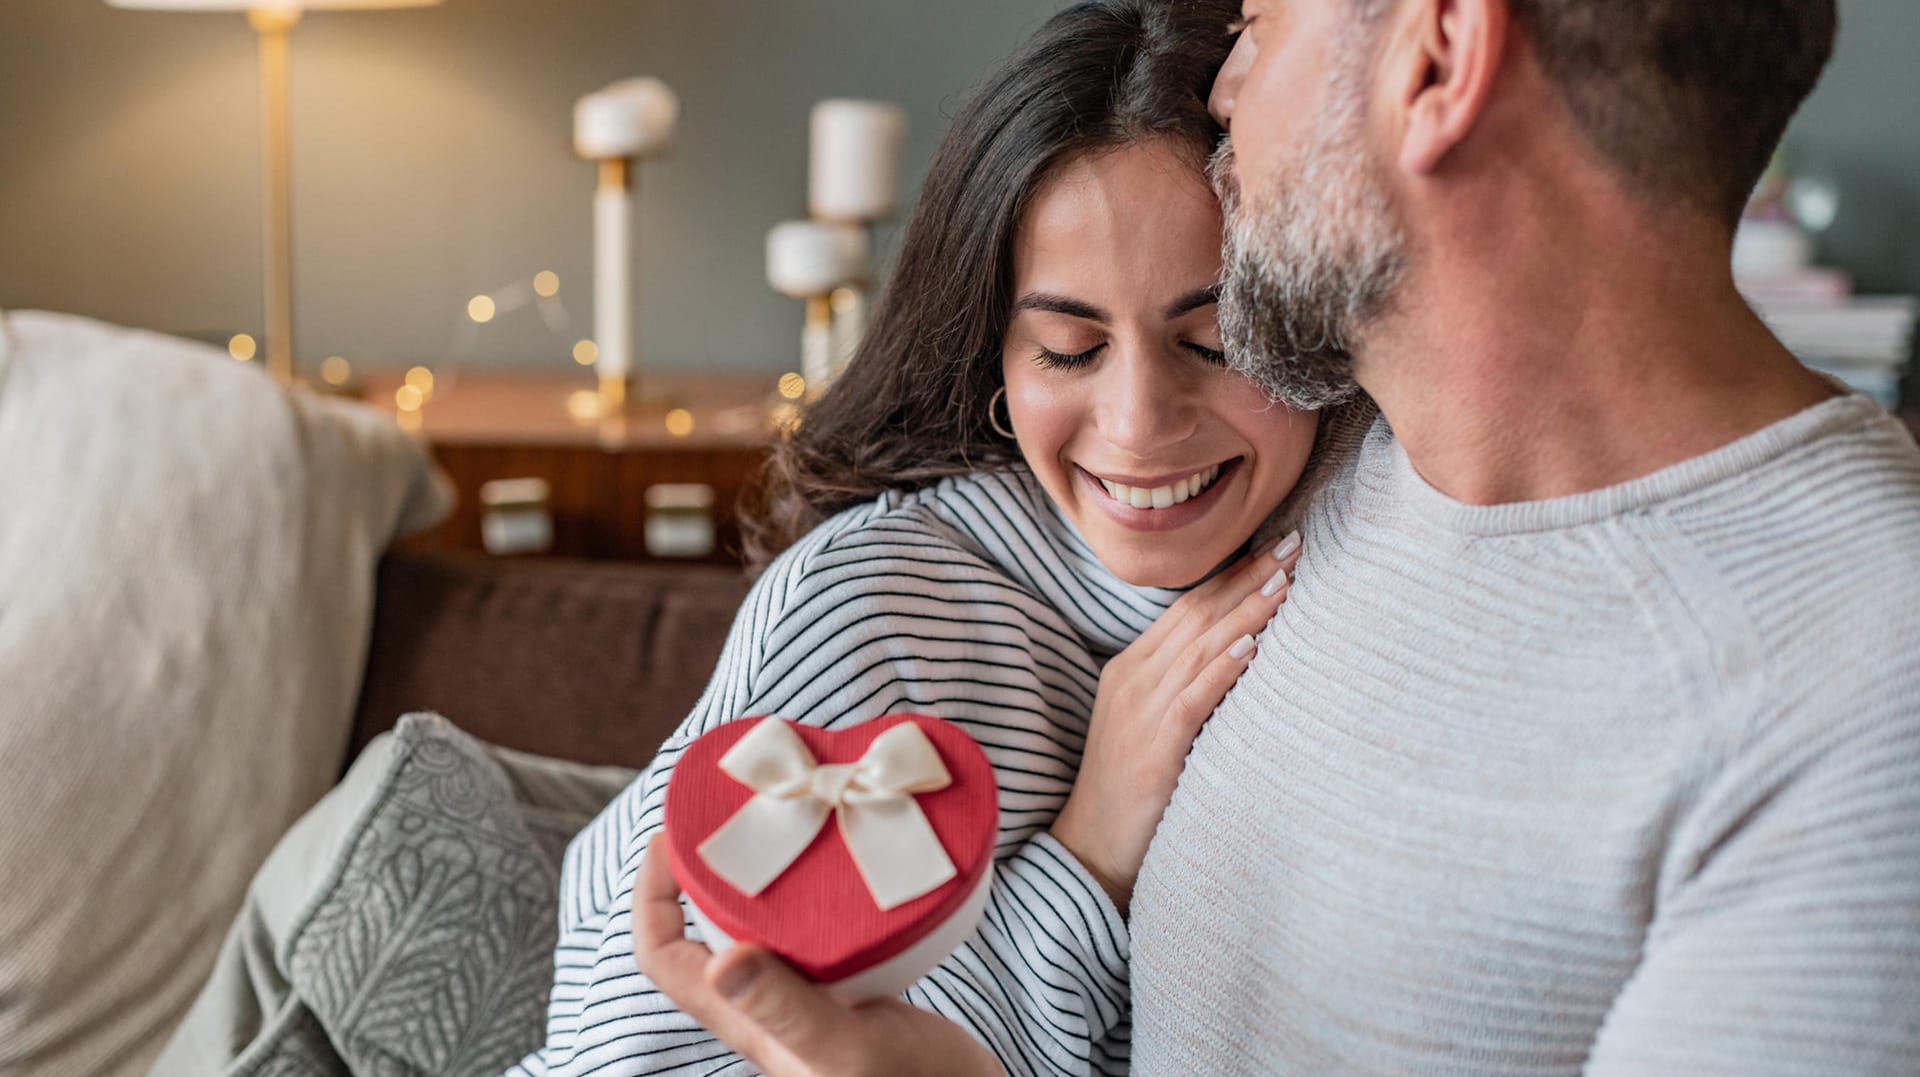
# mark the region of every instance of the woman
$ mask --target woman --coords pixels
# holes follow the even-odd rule
[[[572,843],[566,864],[548,1046],[522,1065],[530,1073],[730,1072],[749,1068],[657,993],[631,962],[635,871],[660,822],[673,762],[692,739],[723,721],[763,713],[836,728],[906,708],[942,715],[973,734],[994,764],[1000,787],[1001,829],[994,886],[982,929],[906,997],[969,1028],[1014,1072],[1125,1070],[1127,997],[1125,908],[1135,874],[1195,732],[1251,658],[1255,635],[1283,602],[1296,536],[1246,554],[1250,541],[1298,481],[1315,440],[1315,418],[1279,408],[1224,365],[1214,311],[1222,222],[1204,167],[1219,133],[1206,113],[1207,88],[1230,46],[1228,0],[1095,0],[1059,13],[991,78],[956,118],[933,164],[866,342],[844,375],[774,458],[757,549],[773,558],[743,608],[706,694],[651,767]]]

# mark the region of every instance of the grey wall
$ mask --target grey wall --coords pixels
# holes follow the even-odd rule
[[[642,175],[641,361],[682,368],[790,368],[800,311],[763,284],[761,243],[769,225],[804,212],[805,118],[813,100],[842,95],[896,99],[911,113],[907,182],[917,184],[956,96],[1061,2],[1054,0],[450,0],[442,7],[417,11],[310,14],[293,35],[293,128],[297,327],[305,357],[342,353],[368,366],[457,359],[474,364],[565,367],[567,340],[550,336],[531,309],[508,314],[463,341],[454,336],[467,297],[551,267],[560,274],[575,336],[588,334],[589,197],[594,170],[569,152],[570,108],[576,96],[624,75],[654,74],[680,92],[683,134],[677,155]],[[253,37],[238,15],[122,12],[99,0],[0,0],[0,306],[56,308],[166,330],[259,331],[258,122]],[[1920,3],[1909,0],[1840,0],[1845,23],[1839,58],[1788,140],[1797,155],[1840,179],[1844,210],[1823,251],[1874,290],[1920,290]]]
[[[296,331],[303,357],[339,354],[377,366],[439,359],[452,347],[473,364],[568,367],[571,338],[552,337],[531,308],[504,315],[463,341],[454,336],[469,296],[553,268],[578,336],[590,335],[590,201],[595,168],[570,152],[573,100],[619,77],[653,74],[677,90],[683,108],[678,152],[642,171],[640,357],[663,366],[786,369],[796,364],[800,306],[768,291],[763,274],[764,232],[778,220],[804,215],[808,109],[823,96],[894,99],[909,111],[906,182],[915,190],[957,96],[1060,4],[1045,0],[449,0],[438,9],[308,14],[291,39]],[[253,35],[239,15],[125,12],[98,0],[0,0],[0,306],[55,308],[171,331],[259,331],[261,314],[257,80]]]
[[[1840,215],[1820,245],[1821,259],[1850,270],[1864,290],[1920,294],[1920,3],[1913,0],[1840,0],[1842,30],[1836,56],[1814,96],[1807,102],[1784,141],[1790,158],[1803,167],[1827,173],[1837,181],[1842,198]]]

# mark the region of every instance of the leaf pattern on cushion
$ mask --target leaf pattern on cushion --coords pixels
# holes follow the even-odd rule
[[[477,743],[437,716],[412,715],[396,729],[397,751],[382,795],[367,809],[334,884],[291,935],[284,961],[296,990],[351,1073],[363,1077],[493,1077],[540,1044],[552,971],[559,865],[567,839],[585,818],[560,826],[517,803],[505,774]]]

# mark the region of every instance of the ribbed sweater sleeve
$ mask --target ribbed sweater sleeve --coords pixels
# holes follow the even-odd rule
[[[1920,1010],[1915,1010],[1915,971],[1920,965],[1920,730],[1920,697],[1911,692],[1878,708],[1830,713],[1821,721],[1778,722],[1729,760],[1701,809],[1711,823],[1670,849],[1667,870],[1675,877],[1657,903],[1640,964],[1617,997],[1597,1037],[1586,1070],[1595,1077],[1653,1073],[1768,1075],[1864,1075],[1920,1072]]]
[[[1808,536],[1844,529],[1849,544],[1877,550],[1890,572],[1865,572],[1838,540],[1806,546],[1741,541],[1754,525],[1710,502],[1673,513],[1688,533],[1689,607],[1713,629],[1719,661],[1695,670],[1723,735],[1702,762],[1700,788],[1667,837],[1640,961],[1605,1017],[1586,1068],[1595,1077],[1648,1073],[1854,1076],[1920,1072],[1920,636],[1914,628],[1920,594],[1909,558],[1920,558],[1913,503],[1848,490],[1883,478],[1863,454],[1829,453],[1797,461],[1807,496],[1783,501],[1767,518],[1769,528]],[[1874,508],[1835,520],[1833,506],[1855,499]]]

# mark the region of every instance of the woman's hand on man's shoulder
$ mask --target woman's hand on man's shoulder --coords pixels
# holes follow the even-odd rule
[[[1085,750],[1072,794],[1051,829],[1052,836],[1072,853],[1107,892],[1124,916],[1147,848],[1170,799],[1195,736],[1253,659],[1256,638],[1285,601],[1302,544],[1297,532],[1256,553],[1185,594],[1102,671]]]

